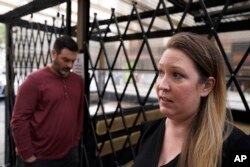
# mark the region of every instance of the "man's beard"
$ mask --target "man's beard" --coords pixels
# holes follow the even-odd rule
[[[59,74],[64,77],[68,76],[69,72],[70,74],[70,69],[68,68],[64,68],[59,70]]]

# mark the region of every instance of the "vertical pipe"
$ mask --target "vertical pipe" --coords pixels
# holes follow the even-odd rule
[[[13,61],[14,59],[12,43],[12,27],[10,24],[6,24],[6,90],[5,109],[5,161],[6,167],[13,166],[15,163],[15,158],[16,160],[15,153],[15,148],[13,139],[11,134],[10,123],[13,108],[14,104],[15,95],[14,90],[14,74]]]
[[[67,4],[66,15],[66,34],[70,36],[71,36],[71,11],[72,13],[71,8],[71,0],[67,0]]]
[[[88,103],[89,101],[89,94],[90,96],[89,87],[90,83],[89,82],[89,74],[88,70],[89,66],[89,59],[88,50],[89,38],[88,34],[89,28],[89,16],[90,0],[83,0],[83,15],[82,19],[83,23],[83,37],[82,35],[83,45],[82,45],[84,56],[84,65],[85,83],[85,92],[87,99]],[[88,111],[86,108],[85,113],[85,115],[90,113],[86,113]],[[85,125],[85,129],[87,128]]]
[[[86,103],[89,102],[89,87],[90,83],[89,83],[88,62],[89,61],[88,54],[88,47],[89,39],[88,35],[89,23],[89,16],[90,0],[78,0],[78,9],[77,34],[77,41],[79,49],[83,56],[84,62],[84,69],[85,89],[85,93],[84,100]],[[86,104],[84,107],[84,116],[83,131],[82,142],[81,140],[80,166],[89,166],[89,158],[91,154],[90,152],[93,151],[86,148],[86,144],[88,140],[92,140],[88,137],[89,135],[91,130],[89,128],[91,124],[89,117],[88,108]]]
[[[89,30],[89,18],[90,0],[77,0],[79,1],[83,1],[82,6],[82,12],[81,16],[82,25],[82,29],[77,29],[77,31],[82,31],[82,39],[81,37],[82,42],[79,42],[82,44],[81,47],[83,51],[84,55],[84,65],[85,83],[85,93],[88,101],[89,99],[89,80],[89,74],[88,70],[89,60],[88,50],[89,38],[88,34]],[[87,111],[86,109],[85,111]],[[87,128],[86,126],[85,128]]]

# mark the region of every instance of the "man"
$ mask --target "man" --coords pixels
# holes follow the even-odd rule
[[[51,53],[53,60],[52,65],[38,70],[29,75],[27,78],[19,88],[15,103],[11,122],[11,126],[14,140],[16,145],[16,151],[18,156],[17,161],[17,166],[28,167],[77,167],[79,159],[78,154],[78,146],[81,136],[83,121],[83,106],[84,84],[83,79],[78,75],[70,71],[77,57],[78,48],[76,42],[71,38],[67,36],[63,36],[56,39]]]

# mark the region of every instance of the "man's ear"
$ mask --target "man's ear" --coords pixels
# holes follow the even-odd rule
[[[205,82],[204,84],[203,82],[203,87],[201,92],[201,96],[204,97],[205,97],[211,92],[214,87],[215,83],[215,81],[214,77],[209,77]]]
[[[52,49],[51,52],[52,59],[55,59],[57,55],[57,53],[55,49]]]

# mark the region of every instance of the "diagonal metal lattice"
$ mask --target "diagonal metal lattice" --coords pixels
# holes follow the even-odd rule
[[[226,30],[225,25],[233,25],[226,22],[231,13],[236,13],[232,8],[236,2],[225,0],[222,2],[215,2],[211,3],[201,0],[193,2],[192,0],[187,1],[159,0],[154,10],[143,12],[138,12],[140,11],[136,2],[131,3],[131,10],[129,15],[117,17],[114,9],[111,9],[110,19],[104,20],[98,20],[98,13],[94,15],[94,21],[90,24],[88,36],[90,40],[85,43],[86,50],[85,55],[87,58],[89,66],[87,70],[90,76],[86,76],[86,83],[90,83],[89,88],[91,93],[85,95],[85,100],[88,111],[84,118],[88,120],[88,133],[84,144],[85,152],[81,157],[82,164],[84,163],[88,166],[132,166],[135,155],[135,146],[140,134],[139,131],[141,122],[160,118],[159,109],[156,96],[154,92],[154,84],[157,78],[157,61],[159,58],[162,50],[154,47],[158,41],[163,41],[174,34],[183,31],[190,31],[202,34],[206,34],[210,39],[215,41],[223,56],[228,71],[227,78],[227,85],[228,89],[236,89],[244,107],[246,113],[250,113],[248,102],[239,80],[243,68],[249,59],[250,47],[249,42],[247,48],[235,68],[227,52],[219,34],[221,30]],[[53,18],[53,25],[49,27],[45,21],[44,25],[30,22],[27,26],[15,26],[11,27],[10,39],[12,39],[9,53],[13,58],[12,62],[13,66],[8,69],[14,68],[13,77],[13,84],[16,91],[27,75],[33,71],[46,65],[51,62],[50,52],[53,41],[60,35],[71,31],[66,30],[63,20],[60,28],[55,25],[55,18]],[[217,6],[221,7],[216,13],[210,11],[211,7]],[[238,25],[243,25],[250,20],[245,17]],[[130,31],[136,29],[133,27],[138,27],[137,31]],[[154,28],[159,26],[161,29]]]
[[[214,39],[220,50],[224,58],[229,73],[228,86],[233,82],[238,91],[247,112],[249,112],[249,107],[247,101],[236,77],[237,74],[248,57],[249,53],[249,47],[235,69],[233,69],[217,31],[223,22],[224,15],[228,12],[229,8],[232,3],[230,0],[225,1],[221,9],[220,13],[216,18],[212,18],[204,1],[194,2],[190,1],[175,7],[182,11],[178,23],[174,23],[172,13],[168,10],[172,7],[166,7],[166,1],[159,0],[158,4],[152,15],[151,20],[147,29],[145,29],[142,15],[138,11],[136,2],[133,2],[130,14],[126,20],[126,25],[123,34],[120,29],[119,22],[115,14],[115,9],[111,9],[111,16],[109,20],[99,21],[96,13],[89,32],[90,43],[88,47],[88,54],[90,61],[88,70],[90,74],[89,80],[93,89],[90,88],[90,100],[89,107],[89,111],[92,122],[96,127],[93,133],[95,137],[97,154],[96,159],[101,166],[121,166],[129,162],[132,162],[135,157],[134,148],[137,139],[133,138],[134,133],[138,132],[139,125],[142,121],[146,121],[152,118],[146,114],[151,110],[158,108],[155,98],[152,102],[151,95],[153,91],[154,83],[157,77],[157,68],[155,56],[150,43],[151,38],[158,37],[153,29],[154,23],[156,19],[162,16],[166,16],[166,27],[164,37],[170,36],[181,31],[192,31],[196,32],[196,27],[188,29],[184,22],[192,17],[195,19],[196,15],[202,15],[203,22],[199,23],[206,28],[204,30],[210,39]],[[136,22],[139,28],[139,32],[134,35],[133,40],[140,40],[139,49],[135,54],[134,58],[131,60],[130,50],[126,47],[126,41],[131,39],[133,34],[127,33],[132,22]],[[155,74],[149,78],[149,88],[145,91],[137,81],[137,76],[138,72],[147,73]],[[148,56],[148,60],[152,63],[150,67],[138,68],[140,59],[145,52]],[[118,71],[127,77],[123,81],[124,85],[120,87],[116,80],[116,74]],[[117,46],[113,46],[114,51],[110,54],[107,53],[109,49],[108,44],[116,42]],[[127,90],[133,86],[133,97],[126,98],[129,93]],[[126,65],[126,69],[120,64],[118,69],[116,64],[122,61]],[[102,125],[103,133],[98,132],[99,126]],[[133,115],[135,119],[128,121],[130,115]],[[110,112],[107,106],[111,105],[114,105]],[[114,128],[117,124],[118,119],[120,122],[119,127]],[[111,29],[117,35],[111,35]],[[104,149],[109,145],[109,152]],[[131,106],[124,105],[124,103],[130,103]],[[121,136],[125,140],[120,140]],[[119,145],[117,145],[117,141],[120,141]],[[150,110],[147,106],[151,106]],[[124,53],[121,55],[121,50]],[[114,28],[112,29],[112,23]]]

